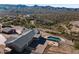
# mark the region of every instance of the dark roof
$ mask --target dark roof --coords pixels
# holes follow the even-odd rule
[[[8,27],[4,28],[3,28],[2,32],[9,33],[10,33],[10,32],[15,30],[16,31],[15,29]]]
[[[16,49],[15,50],[19,51],[19,52],[23,50],[25,45],[27,46],[28,44],[32,39],[35,34],[34,30],[30,30],[24,33],[14,40],[11,41],[6,43],[8,47],[12,47],[12,46]],[[14,47],[14,46],[15,46],[16,47]]]

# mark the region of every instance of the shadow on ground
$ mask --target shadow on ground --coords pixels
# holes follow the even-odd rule
[[[34,40],[29,46],[29,47],[34,48],[35,48],[40,44],[42,44],[42,46],[45,42],[47,40],[42,37],[39,38]]]

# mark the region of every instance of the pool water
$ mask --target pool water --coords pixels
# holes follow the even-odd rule
[[[58,42],[62,40],[58,37],[49,36],[47,39],[51,41],[53,41]]]

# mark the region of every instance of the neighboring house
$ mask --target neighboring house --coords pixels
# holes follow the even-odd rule
[[[8,34],[15,34],[16,32],[16,30],[14,28],[6,27],[4,28],[3,28],[2,32]]]

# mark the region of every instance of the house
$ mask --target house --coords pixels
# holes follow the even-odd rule
[[[8,34],[15,34],[16,32],[16,30],[14,28],[6,27],[4,28],[3,28],[2,32]]]
[[[25,48],[27,48],[30,43],[31,43],[34,36],[36,34],[34,30],[29,29],[29,30],[24,33],[17,38],[11,41],[7,42],[6,41],[6,46],[9,47],[14,50],[18,52],[22,52]]]

